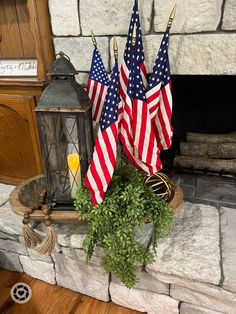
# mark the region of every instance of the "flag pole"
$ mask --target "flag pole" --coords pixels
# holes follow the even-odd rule
[[[113,47],[114,53],[114,57],[117,58],[118,58],[118,46],[117,42],[116,35],[114,35]]]
[[[132,46],[135,46],[136,44],[136,24],[134,24],[134,26],[132,36]]]
[[[91,29],[92,40],[94,47],[97,48],[97,43],[96,38],[92,30]]]
[[[177,4],[176,3],[172,10],[168,20],[168,21],[167,25],[170,29],[172,25],[172,23],[175,17]]]

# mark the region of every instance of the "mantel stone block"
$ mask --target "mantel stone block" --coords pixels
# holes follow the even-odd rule
[[[62,51],[69,56],[70,60],[74,66],[78,71],[90,71],[92,56],[94,48],[91,37],[67,37],[69,38],[62,37],[58,37],[54,39],[55,52],[58,53]],[[108,38],[104,37],[98,37],[97,40],[98,47],[104,63],[106,70],[109,71],[108,61],[109,57]]]
[[[235,242],[236,236],[236,210],[229,208],[222,208],[223,213],[222,214],[221,219],[222,241],[222,247],[223,265],[224,279],[223,286],[224,288],[233,292],[236,292],[236,240]]]
[[[176,35],[172,34],[170,37],[169,51],[171,72],[173,74],[198,75],[198,74],[205,75],[225,75],[229,74],[234,75],[236,74],[236,59],[235,50],[236,34],[207,34],[185,35]],[[162,35],[147,35],[143,37],[143,41],[145,56],[145,60],[148,73],[152,72],[153,67],[162,37]],[[121,64],[123,58],[123,54],[126,42],[126,38],[122,37],[118,37],[119,55],[119,63]],[[114,64],[113,51],[113,40],[111,40],[110,49],[110,53],[112,57],[111,64]]]
[[[95,35],[112,35],[116,34],[123,35],[127,35],[134,1],[132,0],[121,1],[113,0],[80,0],[80,10],[82,33],[84,35],[91,35],[91,29]],[[153,0],[139,0],[139,9],[142,27],[142,31],[144,34],[148,32],[150,28],[152,12]]]
[[[117,304],[143,312],[147,312],[149,314],[175,314],[179,313],[178,306],[179,302],[173,299],[168,296],[163,294],[159,294],[147,291],[132,288],[130,289],[112,282],[110,286],[110,292],[112,301]]]
[[[25,273],[34,278],[36,278],[42,280],[51,284],[56,284],[55,279],[55,277],[54,266],[52,262],[51,263],[43,262],[45,261],[31,259],[30,257],[20,255],[20,261],[23,267]]]
[[[15,236],[23,234],[22,233],[22,217],[18,215],[13,212],[9,203],[9,201],[1,206],[0,207],[0,228],[1,232],[11,235]]]
[[[147,271],[154,276],[156,272],[182,277],[193,280],[215,284],[219,284],[221,277],[219,242],[219,217],[217,209],[212,206],[194,204],[186,202],[182,210],[175,218],[172,231],[168,236],[159,241],[156,251],[156,261],[152,264],[146,266]]]
[[[166,283],[160,281],[154,277],[153,277],[148,273],[145,271],[140,271],[138,274],[138,280],[134,287],[132,288],[140,290],[148,291],[160,294],[165,294],[169,295],[170,286]],[[112,281],[113,283],[124,287],[124,284],[120,282],[116,275],[112,274]]]
[[[185,303],[181,303],[180,308],[180,314],[225,314],[222,312],[220,312],[200,307],[191,304]]]
[[[154,28],[156,32],[162,32],[165,30],[168,18],[175,4],[177,4],[176,15],[172,25],[171,32],[174,33],[190,33],[212,31],[216,31],[218,24],[219,26],[221,15],[221,9],[223,0],[168,0],[170,1],[162,0],[155,0],[155,9]]]
[[[10,192],[16,187],[12,185],[8,185],[0,183],[0,206],[2,205],[8,201]]]
[[[20,258],[19,260],[20,255],[16,253],[8,252],[4,250],[0,250],[0,267],[7,270],[12,271],[23,272],[22,264],[20,262]]]
[[[0,239],[0,250],[5,250],[9,252],[16,253],[24,255],[28,255],[28,252],[24,244],[23,246],[22,243],[19,242],[6,239]]]
[[[226,0],[225,3],[223,19],[222,29],[227,30],[236,30],[236,1],[234,0]]]
[[[203,293],[197,292],[188,288],[180,286],[171,285],[170,295],[175,299],[179,300],[196,305],[197,306],[203,307],[210,310],[213,310],[221,312],[228,314],[234,314],[236,313],[235,308],[236,310],[236,306],[235,297],[230,300],[220,299],[219,300],[217,296],[210,296]]]
[[[64,287],[90,296],[103,301],[109,301],[108,289],[109,287],[109,275],[105,273],[104,268],[93,265],[87,264],[83,261],[81,261],[81,256],[78,260],[78,252],[73,255],[72,252],[68,256],[58,253],[52,254],[53,259],[55,264],[56,278],[57,284]]]
[[[212,284],[200,282],[176,276],[164,274],[159,272],[155,272],[157,273],[152,273],[153,277],[154,277],[160,281],[171,285],[171,287],[181,287],[186,288],[194,293],[201,295],[210,300],[214,299],[215,300],[220,303],[233,304],[236,306],[236,294],[226,290],[223,288]],[[201,302],[197,304],[201,307]],[[180,297],[182,301],[183,299],[182,298]],[[189,301],[184,300],[187,302]]]
[[[80,29],[78,7],[78,0],[49,0],[49,9],[51,17],[51,19],[52,31],[55,36],[69,36],[67,35],[78,36],[80,33]]]

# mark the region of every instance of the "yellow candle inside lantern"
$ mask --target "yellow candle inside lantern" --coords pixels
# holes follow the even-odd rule
[[[80,163],[80,159],[78,154],[76,153],[72,153],[67,156],[68,165],[69,169],[69,175],[71,190],[71,197],[75,199],[76,191],[77,188],[81,186],[81,178]]]

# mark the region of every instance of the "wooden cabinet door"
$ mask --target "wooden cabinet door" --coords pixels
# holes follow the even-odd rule
[[[35,51],[35,46],[34,39],[32,33],[30,29],[30,17],[27,5],[27,0],[0,0],[0,58],[33,58],[36,56]]]
[[[35,101],[33,96],[23,95],[0,95],[0,181],[8,183],[9,182],[16,184],[26,179],[39,174],[42,172],[40,151],[39,146],[38,137],[36,132],[34,115]]]

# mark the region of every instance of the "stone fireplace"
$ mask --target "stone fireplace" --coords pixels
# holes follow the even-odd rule
[[[105,274],[101,264],[101,251],[97,251],[90,265],[86,265],[83,249],[83,241],[87,232],[87,226],[56,225],[59,243],[58,250],[53,254],[40,256],[30,249],[26,249],[22,242],[22,219],[11,210],[9,203],[9,194],[14,187],[0,184],[0,265],[4,268],[20,272],[25,272],[31,276],[105,301],[111,300],[115,303],[150,314],[162,313],[175,314],[234,314],[236,307],[236,246],[235,242],[236,200],[235,173],[213,172],[207,170],[185,169],[174,165],[174,160],[180,153],[180,144],[186,141],[187,132],[215,134],[228,134],[236,131],[236,103],[235,94],[236,56],[236,0],[139,0],[144,46],[148,71],[150,74],[171,9],[177,3],[176,17],[172,25],[169,49],[173,88],[173,119],[174,135],[172,148],[162,154],[165,168],[183,190],[185,203],[181,211],[175,218],[171,234],[159,241],[155,263],[147,266],[140,272],[138,285],[131,289],[125,288],[116,277]],[[110,72],[113,64],[113,34],[117,35],[119,50],[119,60],[121,64],[132,7],[134,0],[48,0],[55,52],[62,51],[70,57],[75,68],[79,70],[78,80],[83,86],[87,84],[93,48],[91,37],[91,28],[96,36],[99,50],[101,54],[107,71]],[[43,225],[34,225],[39,233],[46,233]]]
[[[235,105],[236,99],[234,92],[236,65],[235,45],[236,39],[236,4],[234,0],[204,0],[200,1],[194,0],[188,1],[140,0],[139,5],[146,65],[149,73],[151,73],[158,48],[172,7],[177,3],[177,9],[171,32],[169,51],[173,88],[173,113],[172,118],[174,129],[174,137],[172,146],[170,150],[162,153],[163,163],[168,172],[173,174],[174,157],[180,153],[180,141],[186,141],[186,132],[213,133],[227,133],[236,131],[235,123],[236,113]],[[93,47],[91,39],[91,29],[97,37],[98,48],[102,56],[106,68],[109,73],[113,64],[113,34],[117,35],[119,50],[119,63],[121,63],[126,42],[126,38],[133,1],[98,0],[95,4],[88,0],[58,1],[50,0],[49,3],[54,41],[55,52],[62,50],[71,57],[71,62],[80,70],[78,81],[85,86],[88,78]],[[221,174],[225,172],[223,167],[217,172]],[[204,167],[203,171],[207,172],[207,167]]]
[[[162,153],[164,165],[168,172],[181,186],[184,191],[185,201],[202,204],[206,203],[212,205],[218,212],[220,220],[220,228],[224,228],[225,218],[221,218],[224,205],[228,208],[236,208],[236,196],[235,173],[225,173],[221,171],[214,173],[210,172],[206,169],[201,170],[191,169],[187,171],[174,165],[174,160],[180,153],[180,143],[186,141],[186,136],[188,132],[221,134],[235,132],[236,102],[234,89],[236,70],[236,56],[235,52],[236,38],[236,0],[192,0],[188,1],[172,0],[139,0],[139,5],[147,70],[151,73],[156,54],[172,7],[177,3],[177,9],[176,16],[171,29],[169,51],[173,88],[173,115],[174,137],[172,146],[170,150]],[[63,51],[70,56],[72,62],[79,70],[78,81],[85,86],[88,78],[93,47],[90,34],[92,29],[97,38],[98,48],[102,56],[107,71],[110,72],[113,64],[113,34],[117,35],[119,50],[119,64],[122,59],[133,2],[133,0],[100,0],[96,1],[86,0],[61,1],[49,0],[55,52]],[[172,293],[173,298],[187,302],[180,305],[180,313],[207,313],[206,309],[196,308],[188,303],[200,305],[196,300],[197,296],[188,291],[179,290],[179,295]],[[134,305],[127,301],[120,286],[113,284],[110,289],[113,301],[129,307]],[[230,308],[220,306],[221,300],[218,307],[202,306],[209,309],[226,313],[234,313]],[[194,220],[197,210],[188,214],[190,221]],[[223,247],[220,264],[225,253]],[[220,286],[224,281],[224,277],[220,278]],[[222,245],[222,239],[220,234],[220,248]],[[176,283],[174,278],[168,280]],[[181,286],[181,282],[177,281],[177,285]],[[164,272],[169,273],[165,268]]]

